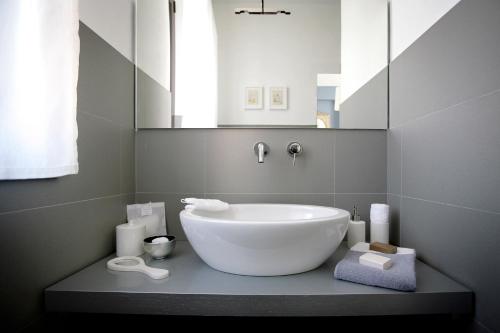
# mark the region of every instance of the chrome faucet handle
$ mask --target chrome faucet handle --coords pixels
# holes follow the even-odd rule
[[[293,166],[295,166],[296,161],[296,157],[302,153],[303,151],[303,149],[300,143],[296,142],[291,142],[287,145],[287,149],[286,149],[289,155],[293,156]]]
[[[264,158],[269,152],[269,147],[266,143],[262,142],[256,142],[254,146],[254,151],[258,158],[257,161],[259,163],[264,163]]]

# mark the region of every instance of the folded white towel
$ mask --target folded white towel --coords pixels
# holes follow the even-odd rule
[[[371,224],[372,223],[389,223],[389,206],[386,204],[381,204],[373,203],[375,204],[371,204],[370,217]]]
[[[159,238],[155,238],[152,240],[152,244],[159,244],[171,242],[170,241],[167,237],[157,237]]]
[[[382,252],[374,251],[369,249],[370,245],[369,243],[363,242],[359,242],[352,247],[351,247],[350,251],[361,252],[380,253]],[[416,252],[414,249],[408,248],[397,247],[397,253],[395,254],[416,254]]]
[[[214,199],[207,199],[189,198],[181,199],[181,203],[188,204],[184,207],[187,209],[192,209],[210,211],[223,211],[229,209],[229,204],[220,200]]]

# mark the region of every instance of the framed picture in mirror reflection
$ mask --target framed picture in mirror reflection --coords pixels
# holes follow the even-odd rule
[[[287,110],[288,108],[288,91],[287,87],[270,87],[269,90],[269,106],[271,110]]]
[[[263,109],[263,87],[246,87],[245,90],[245,109],[248,110],[258,110]]]

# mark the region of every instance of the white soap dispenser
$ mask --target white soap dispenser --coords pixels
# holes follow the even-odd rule
[[[353,213],[349,222],[348,227],[348,233],[347,238],[348,248],[351,248],[359,242],[365,242],[365,221],[361,221],[356,204],[353,209]]]

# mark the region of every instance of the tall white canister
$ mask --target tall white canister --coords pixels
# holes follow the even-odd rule
[[[375,203],[371,205],[370,216],[370,242],[378,242],[388,244],[389,242],[389,206],[386,204]]]
[[[125,256],[138,256],[144,253],[143,244],[144,239],[146,234],[146,225],[143,223],[127,223],[116,226],[116,254],[118,257]]]

